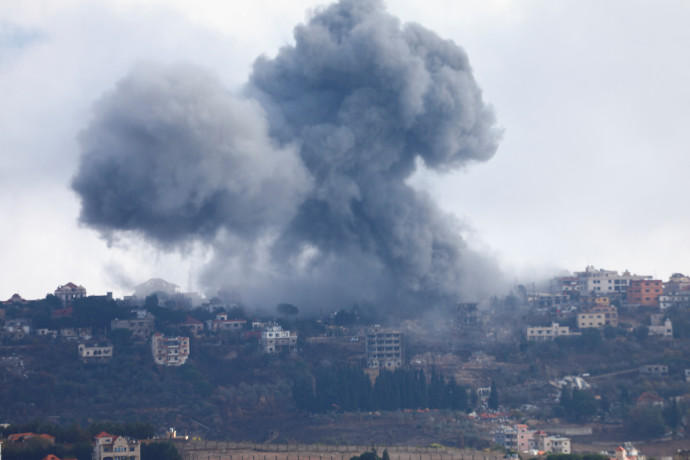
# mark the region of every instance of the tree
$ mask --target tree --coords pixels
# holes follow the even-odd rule
[[[299,308],[291,304],[285,303],[281,303],[276,306],[276,309],[279,314],[285,316],[296,316],[299,312]]]
[[[671,404],[664,408],[662,412],[665,421],[668,426],[675,432],[679,425],[682,419],[682,414],[677,402],[676,398],[672,398]]]
[[[629,436],[641,439],[651,439],[658,438],[664,435],[666,429],[661,411],[658,407],[647,405],[645,406],[635,407],[630,410],[624,422],[624,428]]]
[[[488,400],[488,407],[493,410],[497,410],[500,404],[498,391],[496,385],[494,381],[492,381],[491,385],[490,394]]]
[[[171,442],[152,442],[154,443],[142,444],[141,447],[141,457],[150,460],[183,460],[182,456]]]

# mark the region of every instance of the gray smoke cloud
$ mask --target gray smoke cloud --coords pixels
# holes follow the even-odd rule
[[[433,170],[446,171],[489,159],[495,153],[500,135],[492,110],[485,105],[463,49],[416,24],[401,25],[378,1],[345,0],[317,11],[308,23],[295,28],[295,45],[283,47],[275,58],[259,57],[242,96],[231,95],[208,71],[190,66],[137,68],[97,103],[94,120],[81,136],[82,160],[72,186],[82,199],[81,221],[108,236],[119,231],[132,231],[168,248],[198,239],[213,247],[214,258],[201,277],[206,286],[237,289],[246,301],[271,305],[285,300],[305,307],[367,301],[386,306],[412,308],[486,294],[499,274],[492,259],[468,248],[460,235],[460,224],[440,211],[427,196],[406,184],[420,161]]]

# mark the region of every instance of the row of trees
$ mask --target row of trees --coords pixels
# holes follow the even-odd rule
[[[361,368],[345,366],[322,366],[315,371],[313,376],[306,374],[295,379],[293,389],[293,397],[298,408],[312,412],[325,412],[333,410],[351,411],[380,409],[384,410],[415,409],[427,408],[438,409],[467,410],[477,404],[473,392],[458,384],[453,377],[447,380],[433,368],[428,382],[424,371],[398,369],[391,371],[382,369],[374,385]]]

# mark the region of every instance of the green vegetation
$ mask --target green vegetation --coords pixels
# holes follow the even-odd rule
[[[424,371],[414,371],[399,369],[391,371],[382,368],[374,385],[361,368],[345,366],[321,366],[315,370],[314,376],[304,375],[294,381],[293,393],[297,407],[310,412],[325,412],[333,410],[347,411],[370,410],[379,409],[384,410],[417,409],[425,408],[440,409],[467,410],[469,406],[468,389],[457,384],[454,377],[446,381],[441,373],[433,370],[428,384]]]

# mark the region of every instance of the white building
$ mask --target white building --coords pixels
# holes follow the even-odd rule
[[[601,269],[597,270],[592,266],[588,266],[584,272],[576,272],[575,274],[581,287],[581,292],[593,292],[598,294],[615,293],[625,293],[631,280],[651,280],[652,276],[631,275],[627,270],[619,275],[617,271],[605,270]]]
[[[581,335],[579,333],[570,331],[568,326],[560,326],[558,323],[554,322],[549,326],[540,327],[540,326],[527,328],[527,341],[546,341],[553,340],[557,337]]]
[[[653,314],[651,317],[651,324],[649,327],[649,335],[654,335],[661,336],[667,338],[673,338],[673,331],[672,322],[668,317],[662,322],[662,315]]]
[[[102,432],[94,437],[95,441],[94,448],[92,456],[93,460],[141,460],[140,443],[135,440],[131,440],[125,437],[115,435],[111,435],[105,432]]]
[[[151,343],[152,354],[155,362],[159,365],[172,366],[179,366],[185,364],[190,354],[190,346],[189,337],[173,337],[169,338],[164,336],[160,333],[157,333],[152,336]]]
[[[260,346],[262,351],[269,353],[277,353],[283,351],[292,351],[296,348],[298,335],[296,331],[283,330],[281,326],[275,325],[264,327],[261,333]]]
[[[96,344],[88,345],[83,343],[78,345],[79,358],[84,362],[98,362],[107,361],[111,359],[113,355],[113,346],[109,345],[100,345]]]

